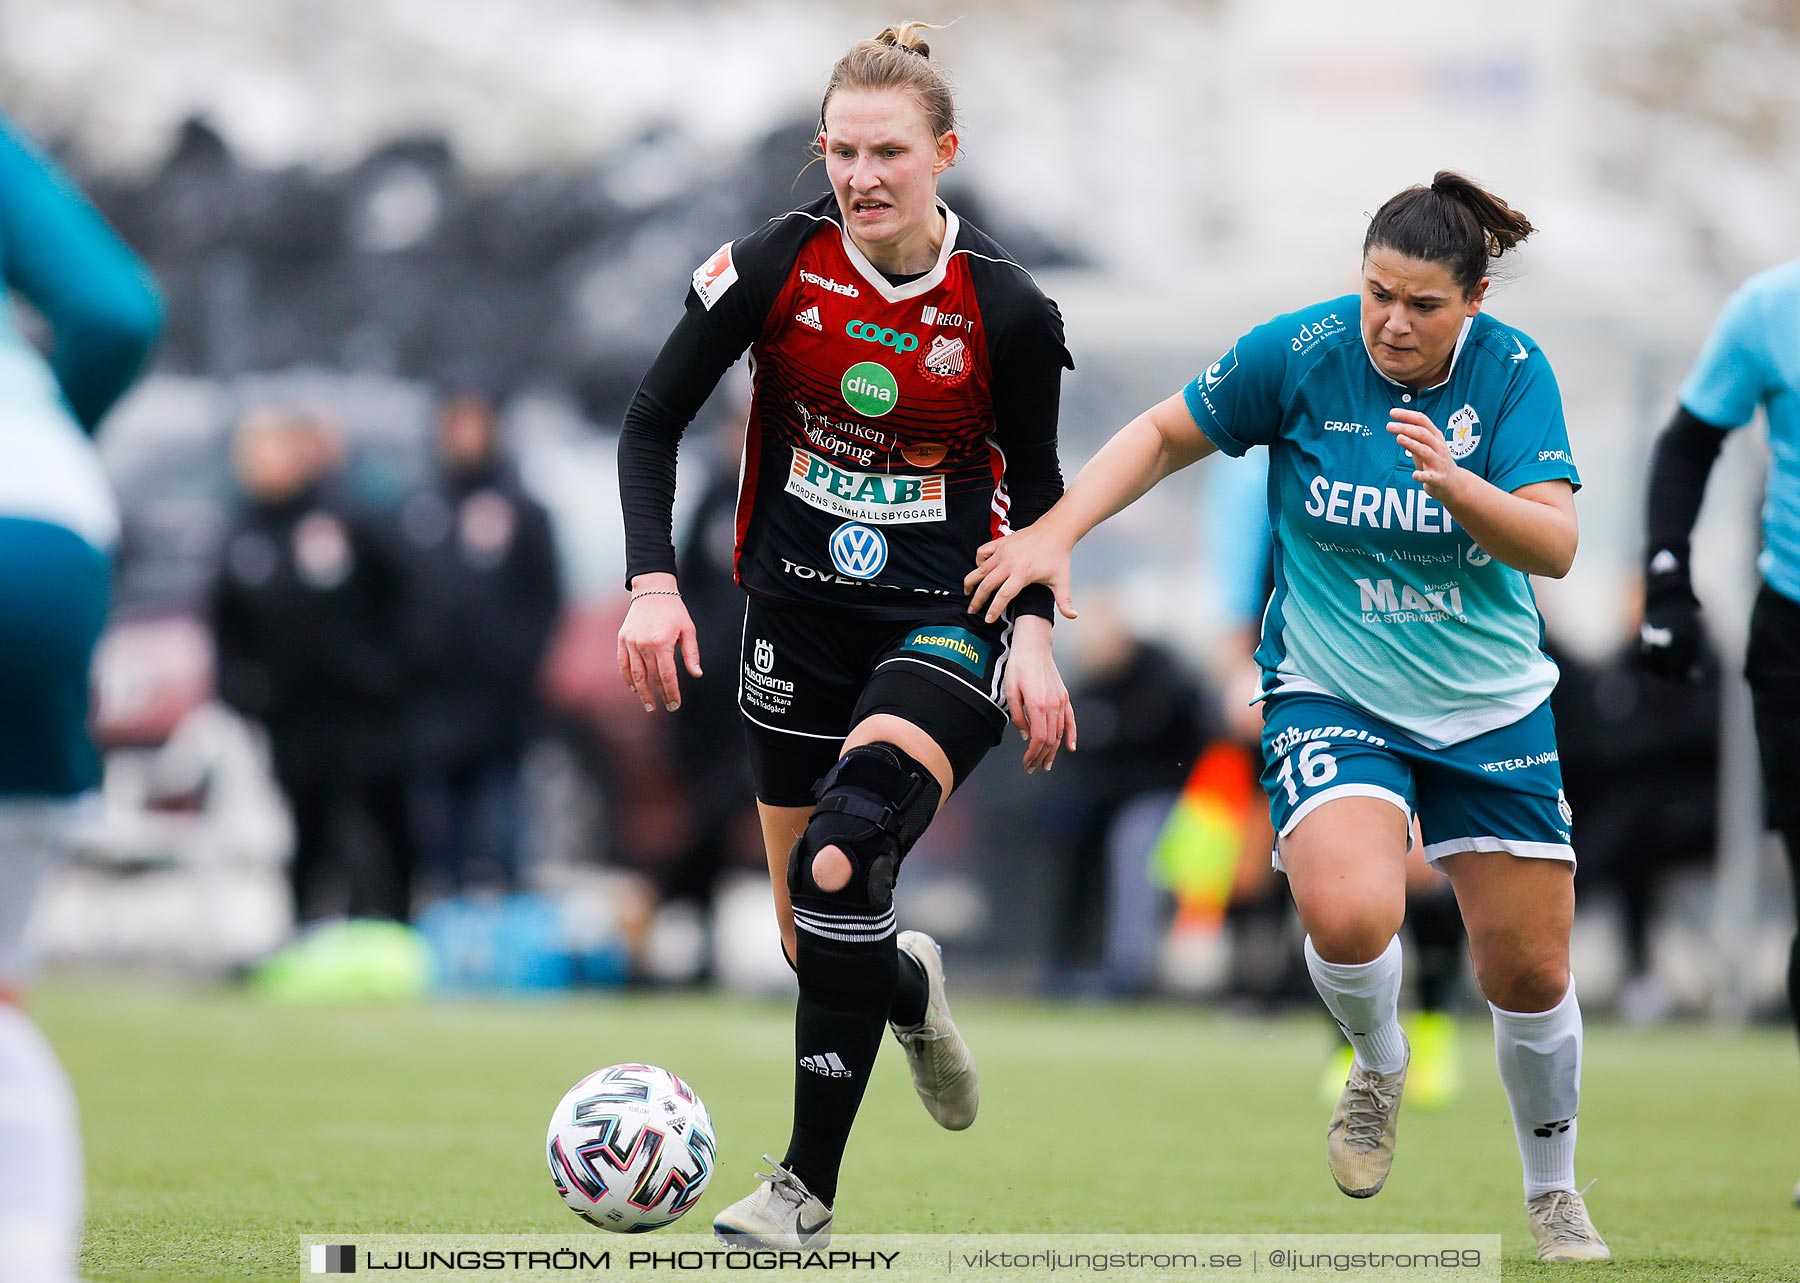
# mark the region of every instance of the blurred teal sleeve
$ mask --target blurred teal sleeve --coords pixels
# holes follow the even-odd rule
[[[162,297],[146,268],[54,163],[0,116],[0,278],[42,314],[54,338],[49,365],[77,422],[90,432],[137,377],[162,330]]]
[[[1212,565],[1219,593],[1218,607],[1222,622],[1233,628],[1253,628],[1259,624],[1269,593],[1272,543],[1268,493],[1268,457],[1265,453],[1235,464],[1205,469],[1201,485],[1200,534],[1203,550]]]
[[[1734,292],[1720,315],[1702,351],[1680,389],[1680,402],[1693,416],[1719,428],[1732,429],[1748,423],[1773,383],[1771,366],[1764,353],[1774,338],[1762,314],[1761,296],[1751,283]],[[1783,317],[1779,341],[1789,342],[1800,338],[1800,320]]]
[[[1268,445],[1276,435],[1282,419],[1281,389],[1287,370],[1289,343],[1278,330],[1280,317],[1245,334],[1223,355],[1184,388],[1184,398],[1191,415],[1204,434],[1223,452],[1235,457],[1244,455],[1253,445]]]

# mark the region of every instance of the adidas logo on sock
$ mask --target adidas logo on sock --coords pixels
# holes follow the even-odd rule
[[[822,331],[822,325],[817,304],[802,311],[794,317],[797,322],[816,331]]]
[[[802,1056],[799,1062],[803,1068],[830,1078],[845,1078],[854,1076],[835,1051]]]

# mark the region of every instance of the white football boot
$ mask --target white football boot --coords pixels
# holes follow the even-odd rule
[[[898,933],[897,947],[914,958],[923,969],[929,986],[924,1021],[912,1026],[889,1025],[906,1054],[913,1083],[924,1106],[939,1125],[950,1130],[963,1130],[973,1123],[979,1106],[979,1081],[974,1059],[951,1017],[946,994],[940,946],[926,933],[911,930]]]
[[[760,1184],[752,1193],[718,1213],[713,1220],[714,1235],[723,1243],[733,1248],[758,1248],[780,1250],[811,1250],[825,1248],[830,1242],[833,1211],[810,1192],[795,1174],[764,1154],[764,1159],[773,1169],[772,1173],[756,1173]]]

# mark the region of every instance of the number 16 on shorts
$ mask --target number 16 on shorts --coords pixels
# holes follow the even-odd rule
[[[1300,802],[1302,788],[1310,791],[1329,783],[1338,776],[1338,764],[1329,744],[1317,740],[1303,744],[1283,757],[1276,779],[1284,791],[1287,804],[1292,807]]]

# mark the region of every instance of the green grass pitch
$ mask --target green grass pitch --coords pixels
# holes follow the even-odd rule
[[[1588,1028],[1579,1174],[1616,1261],[1603,1267],[1543,1267],[1530,1260],[1514,1146],[1484,1021],[1463,1024],[1464,1095],[1448,1110],[1405,1112],[1395,1172],[1381,1197],[1361,1203],[1339,1195],[1326,1172],[1317,1082],[1328,1043],[1323,1017],[1254,1022],[1165,1006],[1092,1008],[964,999],[957,1014],[980,1059],[985,1097],[976,1127],[959,1135],[933,1128],[912,1095],[898,1047],[886,1047],[843,1172],[839,1232],[1501,1233],[1507,1278],[1551,1278],[1575,1268],[1612,1280],[1800,1280],[1800,1214],[1788,1201],[1800,1164],[1800,1074],[1785,1030]],[[791,1006],[779,1003],[687,996],[324,1009],[272,1007],[239,992],[60,981],[44,986],[33,1008],[64,1057],[81,1097],[90,1183],[84,1270],[93,1281],[294,1277],[300,1233],[572,1233],[585,1229],[554,1197],[541,1150],[549,1108],[581,1074],[619,1060],[670,1066],[695,1084],[718,1124],[720,1168],[685,1231],[749,1190],[761,1154],[784,1148],[791,1087]]]

